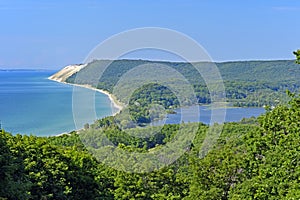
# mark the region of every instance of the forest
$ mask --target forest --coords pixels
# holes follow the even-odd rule
[[[300,71],[299,67],[294,60],[262,61],[242,61],[215,63],[201,63],[169,62],[157,61],[135,60],[117,60],[113,61],[105,60],[95,60],[86,67],[69,77],[66,81],[70,83],[89,84],[100,89],[105,90],[115,95],[122,102],[126,101],[122,97],[123,93],[127,93],[129,89],[123,88],[115,93],[114,88],[120,79],[124,74],[138,66],[160,66],[164,65],[174,69],[184,76],[195,91],[197,99],[197,103],[203,104],[211,102],[209,91],[201,75],[193,66],[194,65],[201,67],[207,65],[216,65],[220,71],[225,87],[227,101],[234,106],[245,107],[275,106],[280,103],[287,103],[288,99],[286,94],[286,90],[293,92],[299,91],[300,87]],[[154,87],[153,91],[156,91]],[[102,74],[100,79],[100,74]]]
[[[274,70],[279,70],[293,69],[291,80],[287,75],[279,76],[271,83],[259,86],[247,81],[241,86],[241,93],[247,88],[256,91],[256,87],[261,87],[264,95],[263,90],[273,90],[267,87],[276,87],[279,94],[281,90],[290,89],[286,93],[289,102],[280,102],[273,108],[267,108],[266,113],[256,118],[243,119],[239,122],[233,122],[208,126],[201,123],[190,123],[138,128],[124,127],[119,127],[117,117],[107,117],[96,121],[81,131],[58,136],[44,137],[21,135],[12,135],[4,130],[0,131],[0,199],[24,200],[31,199],[125,199],[183,199],[188,200],[205,199],[300,199],[300,94],[294,91],[298,88],[299,84],[294,78],[298,69],[289,61],[274,61],[274,63],[285,63],[286,69],[272,67],[272,62],[261,62],[270,67],[266,75],[248,76],[264,82],[264,76],[278,76],[273,74]],[[152,88],[166,89],[163,92],[168,98],[159,99],[161,105],[167,107],[176,106],[176,100],[168,90],[159,85],[150,85],[150,91],[145,88],[134,95],[134,102],[140,100],[141,105],[144,101],[159,101],[153,98],[148,98]],[[157,151],[161,151],[166,155],[156,162],[146,157],[143,162],[139,162],[137,155],[150,155]],[[108,90],[113,79],[104,81],[100,87]],[[173,154],[177,149],[184,149],[175,160]],[[232,63],[224,63],[220,68],[230,67],[235,68]],[[257,62],[249,62],[249,68],[254,69]],[[170,143],[176,144],[167,149],[163,148]],[[195,132],[194,137],[186,137],[191,132]],[[206,138],[211,138],[212,143],[205,143]],[[300,51],[295,52],[299,62]],[[173,99],[172,104],[168,104],[168,99]],[[231,86],[236,87],[234,78]],[[221,135],[213,134],[221,130]],[[169,164],[159,166],[160,162]],[[145,135],[149,131],[155,134]],[[134,63],[143,61],[129,61]]]
[[[273,107],[282,103],[287,103],[289,99],[286,94],[286,90],[296,92],[300,90],[300,68],[294,60],[260,61],[243,61],[216,63],[200,62],[193,63],[179,62],[148,61],[143,60],[94,60],[78,72],[69,77],[65,82],[80,84],[88,84],[96,88],[107,91],[126,107],[122,112],[122,116],[126,113],[127,117],[119,117],[123,127],[143,126],[154,120],[160,119],[167,113],[173,112],[175,108],[199,104],[208,104],[212,103],[211,98],[215,98],[221,85],[220,81],[224,83],[225,93],[223,102],[227,103],[227,106],[246,107]],[[213,67],[217,67],[220,72],[222,79],[215,81],[208,86],[198,69],[208,69],[208,74],[216,72],[209,72]],[[129,113],[132,120],[126,120]],[[180,77],[175,73],[180,73],[184,78]],[[180,91],[176,94],[174,90]],[[152,80],[148,84],[147,80]],[[178,98],[181,94],[182,98]]]
[[[188,123],[184,126],[188,129],[197,127],[197,131],[190,147],[176,160],[171,164],[150,172],[132,173],[120,170],[132,165],[133,160],[130,156],[117,163],[118,169],[106,163],[115,161],[107,158],[103,162],[99,162],[84,143],[89,140],[96,146],[102,141],[101,135],[96,138],[94,132],[100,129],[116,148],[129,152],[150,152],[170,142],[176,136],[179,125],[167,125],[157,130],[155,135],[143,139],[130,135],[115,125],[112,117],[105,118],[97,121],[79,134],[73,132],[68,135],[52,137],[41,137],[21,135],[15,135],[2,131],[0,135],[0,199],[300,199],[300,123],[300,96],[290,93],[292,97],[288,105],[280,105],[257,118],[245,119],[237,123],[225,123],[222,132],[216,143],[205,157],[199,157],[201,146],[209,126],[199,123]],[[142,170],[148,163],[144,162],[142,166],[135,166]],[[138,134],[141,130],[133,128],[133,133]],[[118,150],[114,151],[117,157]],[[216,124],[216,129],[221,125]]]

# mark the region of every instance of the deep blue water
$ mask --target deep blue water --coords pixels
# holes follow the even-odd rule
[[[72,98],[73,86],[55,82],[47,79],[55,71],[0,71],[0,119],[2,123],[2,127],[7,131],[15,134],[19,133],[24,134],[30,134],[42,136],[58,134],[71,131],[75,129],[72,111]],[[104,117],[112,114],[111,103],[106,95],[97,92],[95,93],[96,113],[98,118]],[[82,89],[88,91],[95,92],[88,89]]]
[[[23,134],[31,134],[41,136],[46,136],[59,134],[64,132],[68,132],[80,127],[75,127],[72,111],[72,98],[73,86],[55,82],[47,79],[55,71],[0,71],[0,119],[5,130],[14,134],[20,133]],[[208,107],[200,106],[200,119],[190,116],[191,112],[199,107],[192,107],[176,110],[177,114],[168,115],[166,122],[171,124],[174,123],[180,123],[182,114],[185,112],[183,121],[188,122],[200,121],[209,124],[211,119],[211,111]],[[228,108],[226,111],[226,117],[225,121],[238,121],[245,117],[257,116],[264,112],[264,108]],[[97,92],[95,95],[96,112],[97,118],[112,115],[113,112],[109,98],[105,95]],[[215,122],[219,122],[218,112],[222,110],[216,110],[216,115]],[[84,88],[85,92],[95,92]],[[86,119],[86,122],[92,123],[91,119]],[[163,120],[155,123],[162,124]]]

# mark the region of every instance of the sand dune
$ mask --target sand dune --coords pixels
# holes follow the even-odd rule
[[[47,79],[51,80],[56,81],[61,83],[73,85],[78,87],[82,87],[100,92],[108,96],[113,105],[112,106],[116,108],[118,111],[115,113],[114,114],[118,113],[119,111],[123,109],[123,104],[118,101],[113,95],[106,91],[99,89],[95,88],[90,85],[84,84],[86,85],[66,83],[66,80],[75,73],[79,71],[87,65],[85,64],[80,64],[76,65],[69,65],[65,67],[61,70],[54,74]]]
[[[79,71],[87,65],[85,64],[80,64],[78,65],[69,65],[63,68],[63,69],[49,77],[50,80],[54,80],[60,82],[65,82],[67,79],[68,78],[75,73]]]

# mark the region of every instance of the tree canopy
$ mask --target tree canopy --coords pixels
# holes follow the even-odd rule
[[[295,51],[293,52],[296,57],[296,63],[299,64],[300,64],[300,50]]]
[[[183,130],[189,132],[196,128],[196,133],[191,144],[180,157],[170,164],[150,172],[131,173],[121,170],[131,165],[140,170],[149,166],[151,161],[140,163],[130,154],[123,157],[122,163],[118,163],[118,169],[111,167],[106,163],[116,161],[111,157],[107,157],[100,162],[95,158],[104,156],[98,147],[104,145],[108,148],[115,147],[113,155],[118,156],[121,151],[145,153],[150,153],[162,147],[175,139],[186,141],[184,137],[178,136],[179,124],[166,125],[162,127],[130,128],[126,131],[118,126],[114,117],[107,117],[96,121],[79,132],[53,137],[41,137],[21,135],[13,135],[4,131],[0,132],[0,199],[24,200],[35,199],[59,200],[72,199],[183,199],[206,199],[236,200],[241,199],[300,199],[300,95],[292,92],[287,92],[290,99],[287,104],[282,103],[273,108],[269,108],[266,113],[257,118],[244,119],[240,122],[225,123],[220,136],[205,157],[201,156],[202,144],[208,133],[208,126],[201,123],[186,123]],[[141,92],[138,99],[133,99],[134,103],[140,99],[151,102],[156,98],[148,99],[149,95],[157,98],[157,93],[145,93]],[[155,134],[144,137],[143,130],[151,129]],[[214,123],[211,130],[218,130],[221,126]],[[167,92],[168,97],[173,98],[171,94]],[[87,141],[92,146],[85,146]],[[157,84],[152,87],[162,87]],[[161,106],[171,106],[166,103]]]

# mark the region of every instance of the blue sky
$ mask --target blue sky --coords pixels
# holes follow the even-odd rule
[[[105,1],[87,0],[70,1],[46,0],[37,1],[33,0],[22,1],[18,0],[0,1],[0,68],[39,68],[58,69],[68,64],[81,63],[91,50],[102,41],[115,34],[132,28],[149,27],[159,27],[172,29],[183,33],[194,39],[205,48],[213,60],[217,61],[240,60],[293,59],[292,51],[300,47],[300,24],[299,20],[300,0],[203,0],[162,0],[158,1],[142,0],[109,0]],[[160,59],[155,55],[141,55],[146,59]]]

